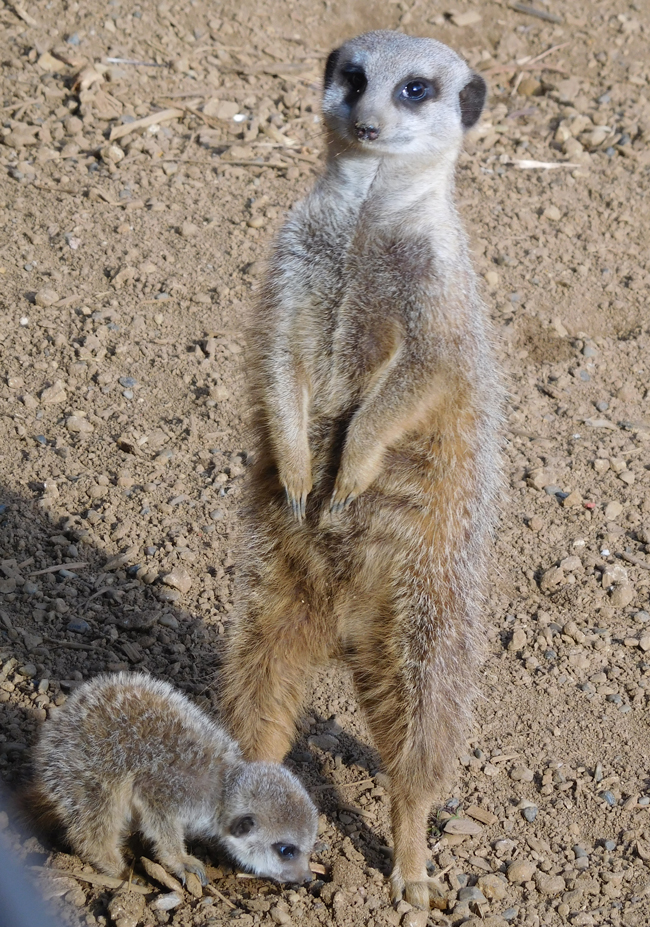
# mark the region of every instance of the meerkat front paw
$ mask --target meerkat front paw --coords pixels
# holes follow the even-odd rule
[[[337,475],[333,492],[330,503],[330,513],[339,514],[349,507],[349,505],[369,487],[376,475],[375,468],[368,466],[354,468],[349,464],[342,462]]]
[[[301,481],[294,481],[290,483],[286,481],[282,481],[285,490],[287,501],[292,511],[294,517],[298,522],[302,522],[305,516],[307,497],[312,487],[312,483],[311,478],[305,479]]]
[[[349,483],[337,477],[330,503],[330,512],[333,514],[339,514],[349,507],[351,503],[360,493],[359,489],[355,482]]]
[[[294,450],[289,461],[285,460],[279,463],[278,470],[280,481],[285,490],[287,501],[291,508],[294,518],[300,523],[305,517],[307,497],[313,486],[311,467],[311,460],[308,445],[299,451]]]
[[[349,442],[343,453],[338,471],[330,504],[330,512],[335,515],[343,512],[358,497],[366,491],[380,473],[383,456],[383,448],[378,446],[370,448],[358,446],[358,442]]]
[[[191,855],[187,855],[182,858],[179,867],[175,870],[175,874],[179,877],[183,885],[185,885],[188,873],[192,873],[197,876],[202,885],[207,885],[208,881],[206,871],[202,862],[197,858]]]

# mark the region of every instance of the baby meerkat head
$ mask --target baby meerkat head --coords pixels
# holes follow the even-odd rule
[[[318,818],[316,808],[298,779],[285,767],[280,764],[255,762],[242,765],[226,786],[221,842],[235,860],[246,869],[259,876],[268,877],[281,882],[302,883],[311,880],[310,857],[316,839]]]
[[[323,115],[329,131],[347,146],[377,156],[406,154],[436,156],[459,150],[463,133],[478,121],[486,96],[485,80],[477,74],[450,48],[433,39],[413,37],[390,31],[376,31],[357,36],[329,54],[325,70],[323,102]]]

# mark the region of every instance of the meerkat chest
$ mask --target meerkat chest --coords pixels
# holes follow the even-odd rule
[[[434,253],[428,239],[418,240],[393,229],[372,227],[361,215],[349,250],[343,274],[342,293],[333,348],[333,352],[356,377],[360,371],[371,371],[386,362],[405,339],[416,340],[424,330],[429,328],[434,305],[439,296],[439,284]]]

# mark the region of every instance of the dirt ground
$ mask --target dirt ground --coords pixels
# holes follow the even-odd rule
[[[490,82],[488,109],[460,159],[457,191],[511,391],[504,438],[508,488],[498,532],[486,614],[488,648],[475,724],[452,786],[430,820],[431,865],[440,885],[439,906],[428,914],[390,905],[384,877],[390,866],[387,792],[349,682],[335,666],[319,677],[289,763],[309,788],[322,813],[316,860],[325,873],[307,889],[239,878],[217,857],[205,896],[173,892],[139,875],[134,891],[117,891],[82,861],[21,832],[13,814],[0,816],[9,845],[39,879],[64,923],[135,925],[365,925],[647,925],[650,921],[650,310],[648,306],[650,214],[649,2],[535,0],[543,19],[500,3],[457,0],[451,10],[437,0],[264,0],[164,2],[6,2],[0,9],[1,98],[0,209],[0,773],[10,790],[20,781],[39,725],[81,681],[100,671],[142,667],[173,682],[210,711],[218,706],[220,657],[235,596],[237,513],[246,486],[245,369],[242,334],[272,237],[291,203],[308,189],[321,163],[319,84],[326,51],[351,34],[379,27],[436,37],[460,51]],[[564,164],[556,169],[521,167],[527,161]]]

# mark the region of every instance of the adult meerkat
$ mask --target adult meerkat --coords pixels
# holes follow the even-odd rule
[[[258,875],[289,882],[310,880],[309,857],[317,835],[317,811],[303,787],[291,772],[279,764],[244,762],[239,748],[226,731],[169,684],[140,673],[99,676],[80,687],[43,728],[34,752],[34,780],[22,803],[51,825],[64,826],[70,844],[78,855],[105,873],[122,878],[127,870],[121,846],[130,832],[137,831],[152,844],[155,855],[164,866],[183,880],[192,871],[206,884],[204,865],[185,851],[186,837],[216,838],[240,865]]]
[[[357,37],[330,54],[325,71],[323,106],[327,143],[326,169],[304,201],[295,206],[277,239],[250,340],[255,412],[255,462],[250,486],[243,568],[245,598],[233,625],[225,668],[225,714],[248,759],[281,760],[290,746],[309,677],[316,666],[336,654],[347,662],[390,782],[394,858],[391,897],[428,907],[426,819],[466,730],[482,636],[480,616],[486,556],[500,482],[498,435],[501,395],[488,324],[453,198],[455,165],[465,131],[477,122],[484,103],[486,84],[451,50],[437,41],[380,30]]]

